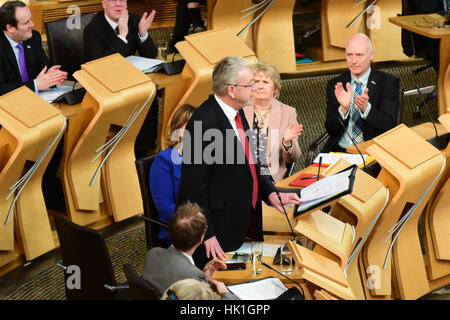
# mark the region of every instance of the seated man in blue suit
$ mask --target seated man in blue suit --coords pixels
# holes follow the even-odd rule
[[[36,93],[41,90],[44,90],[56,85],[60,85],[67,79],[67,72],[61,71],[59,65],[53,66],[43,51],[41,37],[39,32],[32,30],[34,26],[30,9],[22,1],[7,1],[0,8],[0,96],[24,85]]]

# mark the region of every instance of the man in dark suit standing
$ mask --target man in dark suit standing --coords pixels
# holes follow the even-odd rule
[[[102,0],[102,5],[105,12],[99,12],[86,27],[84,31],[84,40],[85,54],[88,61],[96,59],[116,53],[120,53],[124,57],[135,54],[137,50],[142,57],[152,58],[156,57],[157,49],[151,37],[149,36],[148,31],[151,25],[156,12],[154,10],[148,15],[146,11],[141,18],[132,13],[128,13],[126,0]]]
[[[373,69],[370,65],[373,58],[372,46],[369,38],[363,34],[355,34],[348,41],[346,48],[346,58],[349,71],[329,81],[327,85],[327,107],[325,127],[330,137],[321,152],[339,151],[344,152],[347,147],[352,145],[352,141],[344,130],[348,132],[357,144],[371,139],[389,130],[395,126],[399,107],[399,79],[393,75]],[[342,121],[345,127],[340,123]]]
[[[188,200],[198,203],[207,219],[208,226],[203,243],[195,252],[193,257],[197,266],[201,269],[209,258],[227,259],[225,252],[238,249],[243,243],[246,236],[251,239],[262,241],[262,200],[283,212],[273,184],[269,177],[260,175],[260,168],[250,149],[247,134],[249,127],[242,108],[252,102],[252,97],[254,81],[249,62],[242,57],[227,57],[218,62],[213,72],[213,94],[198,108],[189,121],[186,127],[183,140],[183,160],[178,198],[179,206]],[[297,204],[301,201],[295,193],[284,193],[281,198],[284,204]]]
[[[24,85],[35,92],[47,89],[53,86],[62,84],[67,77],[67,72],[61,71],[59,65],[53,66],[43,51],[41,37],[39,32],[32,30],[34,26],[30,9],[22,1],[8,1],[1,6],[0,11],[0,27],[2,31],[0,34],[0,96]]]

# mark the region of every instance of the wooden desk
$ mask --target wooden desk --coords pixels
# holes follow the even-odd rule
[[[444,91],[444,83],[445,73],[450,63],[450,28],[432,28],[422,27],[428,25],[424,19],[424,17],[429,21],[436,21],[440,26],[443,23],[444,17],[438,14],[430,14],[426,15],[413,15],[388,18],[390,22],[401,27],[402,28],[429,38],[436,39],[440,39],[440,63],[439,68],[438,91],[438,107],[439,115],[450,112],[450,106],[445,104]]]
[[[190,82],[181,74],[169,75],[162,73],[149,73],[148,75],[155,84],[158,91],[157,95],[161,97],[161,106],[159,123],[158,128],[158,141],[157,145],[160,151],[162,148],[162,139],[166,133],[170,118],[173,113],[175,108],[187,89]]]

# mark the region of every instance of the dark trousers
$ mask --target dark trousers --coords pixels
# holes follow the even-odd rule
[[[135,142],[135,155],[136,159],[146,157],[149,150],[156,150],[156,145],[158,130],[158,122],[159,106],[158,99],[155,97],[151,106],[142,125]]]
[[[187,3],[194,2],[199,2],[204,5],[207,2],[204,0],[178,0],[176,15],[176,20],[171,43],[170,47],[170,51],[175,51],[175,44],[180,41],[183,41],[185,36],[188,34],[189,28],[191,21],[188,11]]]

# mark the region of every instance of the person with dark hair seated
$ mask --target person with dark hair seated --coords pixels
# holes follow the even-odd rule
[[[178,207],[171,219],[168,226],[168,233],[173,245],[168,248],[155,247],[149,250],[146,256],[144,264],[142,277],[156,287],[160,292],[164,292],[173,284],[178,281],[189,278],[198,280],[207,283],[211,283],[212,289],[221,295],[222,299],[233,300],[237,299],[234,295],[230,293],[224,284],[212,279],[214,272],[219,269],[226,269],[225,263],[216,258],[212,260],[201,270],[195,266],[192,256],[193,253],[202,242],[206,231],[207,225],[206,219],[198,205],[187,201],[186,203]]]
[[[43,50],[41,36],[38,32],[33,30],[34,25],[30,9],[22,1],[7,1],[0,8],[0,96],[24,85],[36,93],[41,90],[48,89],[56,85],[61,85],[67,78],[67,72],[60,70],[61,66],[57,65],[53,66]]]
[[[182,157],[182,144],[184,128],[195,110],[193,106],[187,104],[180,107],[173,116],[169,128],[169,134],[165,137],[164,141],[168,148],[158,153],[155,158],[151,167],[149,180],[152,193],[152,197],[158,212],[159,220],[167,223],[172,216],[175,210],[181,173]],[[158,239],[162,240],[169,246],[170,242],[166,228],[160,228]]]

